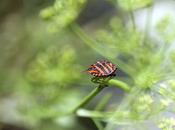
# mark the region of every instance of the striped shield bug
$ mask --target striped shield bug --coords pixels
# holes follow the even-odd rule
[[[91,65],[90,66],[86,71],[95,77],[99,77],[104,78],[111,77],[115,76],[115,73],[117,69],[115,65],[112,63],[106,60],[100,60],[102,61],[97,61],[97,62]]]

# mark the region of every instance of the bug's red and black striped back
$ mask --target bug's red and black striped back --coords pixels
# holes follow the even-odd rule
[[[89,67],[87,71],[88,72],[94,76],[97,77],[106,77],[113,76],[115,73],[116,69],[117,69],[115,65],[108,61],[104,60],[102,61],[98,61],[94,64]]]

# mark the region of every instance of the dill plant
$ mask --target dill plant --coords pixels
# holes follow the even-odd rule
[[[85,0],[66,0],[68,1],[60,0],[56,0],[53,6],[51,6],[41,11],[40,15],[49,22],[52,26],[48,26],[49,29],[55,32],[64,30],[66,28],[85,44],[89,46],[93,50],[108,59],[109,59],[128,75],[129,77],[120,81],[113,79],[108,82],[108,85],[121,86],[121,88],[125,90],[123,86],[131,87],[131,90],[125,96],[121,103],[116,109],[103,111],[100,109],[89,110],[81,109],[88,101],[92,99],[92,94],[94,97],[98,93],[95,89],[95,94],[93,93],[83,101],[83,106],[81,103],[76,109],[78,116],[88,117],[93,119],[99,130],[146,130],[151,129],[172,130],[175,128],[174,113],[174,104],[175,98],[174,89],[175,85],[174,74],[175,73],[174,68],[175,61],[173,49],[170,49],[174,40],[175,36],[172,22],[170,17],[166,17],[159,21],[154,28],[155,32],[159,39],[152,37],[150,31],[152,26],[150,26],[151,14],[154,7],[154,1],[150,0],[110,0],[115,6],[119,7],[122,17],[114,16],[110,19],[107,27],[97,30],[91,35],[76,23],[76,19],[81,11],[86,2]],[[144,31],[140,30],[136,25],[134,12],[147,7],[150,11],[148,15]],[[102,120],[108,124],[104,127],[101,123]],[[126,22],[125,19],[127,19],[132,22]]]

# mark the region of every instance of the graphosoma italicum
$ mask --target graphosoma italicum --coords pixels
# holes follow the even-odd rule
[[[86,71],[92,75],[96,77],[105,77],[103,78],[107,77],[110,77],[115,76],[115,73],[117,69],[115,65],[112,63],[106,60],[100,60],[102,61],[98,61],[90,66]]]

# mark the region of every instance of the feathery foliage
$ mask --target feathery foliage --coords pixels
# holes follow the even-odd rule
[[[95,27],[90,24],[80,26],[77,19],[81,17],[81,13],[89,1],[87,0],[55,0],[53,4],[37,12],[38,16],[33,16],[25,19],[20,18],[23,15],[15,16],[16,21],[12,19],[13,23],[8,24],[2,23],[2,34],[0,34],[0,38],[2,42],[2,46],[8,53],[3,50],[0,53],[2,57],[0,67],[1,72],[0,87],[2,97],[1,100],[7,99],[14,103],[13,112],[17,115],[13,116],[4,114],[9,110],[0,109],[1,120],[11,122],[15,124],[21,124],[27,128],[44,130],[49,129],[71,130],[74,129],[85,130],[86,128],[79,122],[78,117],[87,118],[91,118],[98,130],[153,130],[157,129],[166,130],[175,130],[174,108],[175,104],[175,78],[175,56],[174,47],[175,35],[174,31],[175,27],[173,16],[163,16],[154,26],[151,18],[153,11],[155,2],[151,0],[110,0],[108,2],[117,8],[118,14],[112,13],[104,26],[103,19],[98,24],[101,26]],[[86,66],[100,57],[109,60],[117,66],[117,77],[102,84],[95,88],[91,87],[93,86],[86,74],[80,73],[88,67]],[[85,108],[92,108],[87,110],[82,108],[98,94],[101,90],[113,86],[117,87],[126,92],[123,96],[120,101],[116,101],[117,98],[111,96],[117,93],[108,94],[107,90],[102,94],[103,98],[97,98]],[[136,21],[137,13],[145,8],[148,13],[145,23],[145,29],[141,29]],[[121,71],[126,76],[118,76]],[[88,94],[91,89],[95,89],[89,95]],[[13,25],[13,28],[6,25]],[[26,21],[22,24],[22,20]],[[10,36],[11,40],[6,36]],[[2,106],[6,107],[4,103]]]

